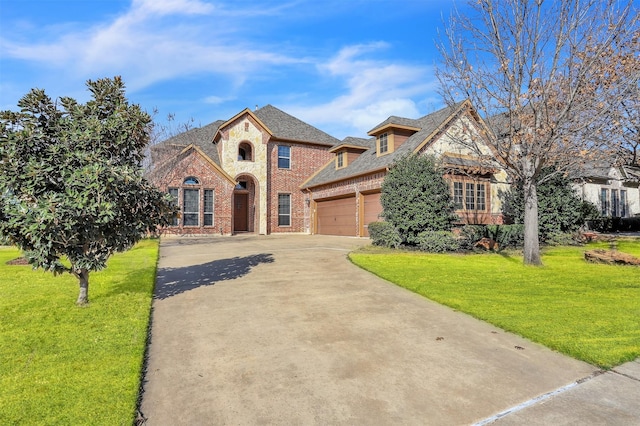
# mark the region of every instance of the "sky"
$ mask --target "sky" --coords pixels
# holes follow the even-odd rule
[[[0,110],[17,110],[17,102],[32,88],[43,88],[50,97],[70,96],[84,103],[89,99],[85,81],[122,75],[129,101],[139,105],[154,117],[155,122],[175,133],[186,127],[200,127],[219,119],[227,120],[246,108],[253,109],[270,104],[340,139],[349,136],[366,137],[367,132],[391,115],[417,118],[444,107],[433,71],[439,60],[436,43],[453,9],[455,0],[30,0],[0,0]],[[460,0],[455,5],[460,8],[466,0]]]

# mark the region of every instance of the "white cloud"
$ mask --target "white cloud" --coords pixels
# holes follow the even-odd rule
[[[254,46],[244,43],[234,36],[233,20],[221,21],[219,13],[212,4],[196,0],[133,0],[132,7],[124,14],[109,22],[77,32],[63,34],[53,41],[28,44],[2,40],[3,53],[8,57],[40,63],[49,68],[65,69],[66,75],[78,79],[93,78],[97,75],[124,75],[130,90],[137,90],[169,79],[204,73],[222,76],[236,83],[241,82],[254,70],[271,66],[299,63],[306,60],[271,52],[261,46]],[[181,15],[203,15],[203,20],[180,19]],[[216,10],[215,19],[207,17]],[[248,14],[253,17],[254,12],[249,9]]]
[[[435,80],[431,68],[425,66],[396,63],[380,59],[361,59],[364,54],[374,55],[378,51],[389,47],[387,43],[378,42],[369,44],[349,46],[342,49],[329,62],[318,67],[319,71],[338,78],[344,78],[347,85],[346,93],[338,96],[325,104],[315,105],[297,105],[289,107],[293,114],[307,120],[312,121],[337,137],[354,136],[366,137],[366,132],[391,115],[413,118],[421,116],[418,107],[413,99],[423,96],[434,88]],[[334,129],[327,129],[330,125]]]
[[[133,0],[132,9],[138,12],[153,13],[161,15],[182,14],[188,15],[199,14],[211,14],[215,9],[212,4],[203,2],[198,0]]]

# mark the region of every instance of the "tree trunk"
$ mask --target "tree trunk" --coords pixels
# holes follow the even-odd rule
[[[89,276],[89,271],[86,269],[81,269],[75,273],[79,281],[79,293],[78,298],[75,305],[82,306],[86,306],[89,302],[88,298]]]
[[[524,264],[531,265],[541,265],[539,238],[538,209],[537,189],[534,179],[527,177],[524,181]]]

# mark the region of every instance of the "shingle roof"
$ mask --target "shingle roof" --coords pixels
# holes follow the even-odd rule
[[[304,184],[303,187],[307,188],[345,179],[350,177],[364,174],[378,170],[383,170],[389,167],[398,159],[405,155],[412,153],[454,113],[459,109],[462,103],[447,107],[433,113],[415,120],[409,119],[415,126],[421,129],[410,137],[392,153],[377,157],[376,150],[375,138],[366,140],[369,148],[345,168],[336,169],[334,164],[330,163],[321,170]],[[376,129],[387,124],[388,120],[373,128]],[[396,116],[393,120],[397,120]],[[346,139],[342,143],[346,143]]]
[[[218,130],[220,126],[225,121],[219,120],[199,128],[195,128],[179,134],[170,138],[151,148],[153,150],[158,150],[170,146],[186,147],[192,144],[196,145],[199,148],[212,160],[217,164],[220,164],[217,148],[212,143],[213,137]]]
[[[328,146],[332,146],[339,142],[338,139],[286,113],[271,105],[267,105],[253,112],[264,125],[266,125],[276,139],[281,139],[308,142]]]
[[[421,124],[418,119],[412,119],[401,117],[395,116],[391,116],[384,121],[373,128],[368,134],[372,134],[375,130],[379,129],[388,125],[393,125],[407,127],[420,128]]]

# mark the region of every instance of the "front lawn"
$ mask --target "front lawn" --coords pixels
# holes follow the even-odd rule
[[[371,247],[349,254],[353,263],[381,277],[435,301],[464,312],[573,357],[604,368],[610,368],[640,356],[640,267],[590,264],[583,260],[584,250],[594,248],[609,248],[606,243],[598,243],[583,247],[558,247],[546,249],[543,254],[543,267],[524,266],[520,254],[476,254],[460,255],[394,251]],[[640,257],[640,240],[627,240],[618,242],[618,250]]]
[[[8,266],[6,262],[19,256],[19,251],[11,248],[0,248],[0,375],[0,424],[77,425],[131,425],[134,419],[144,353],[158,254],[158,240],[148,240],[140,243],[128,252],[112,256],[105,271],[91,273],[89,291],[90,305],[84,309],[75,306],[78,290],[78,279],[67,274],[55,277],[49,273],[32,270],[30,266]]]

